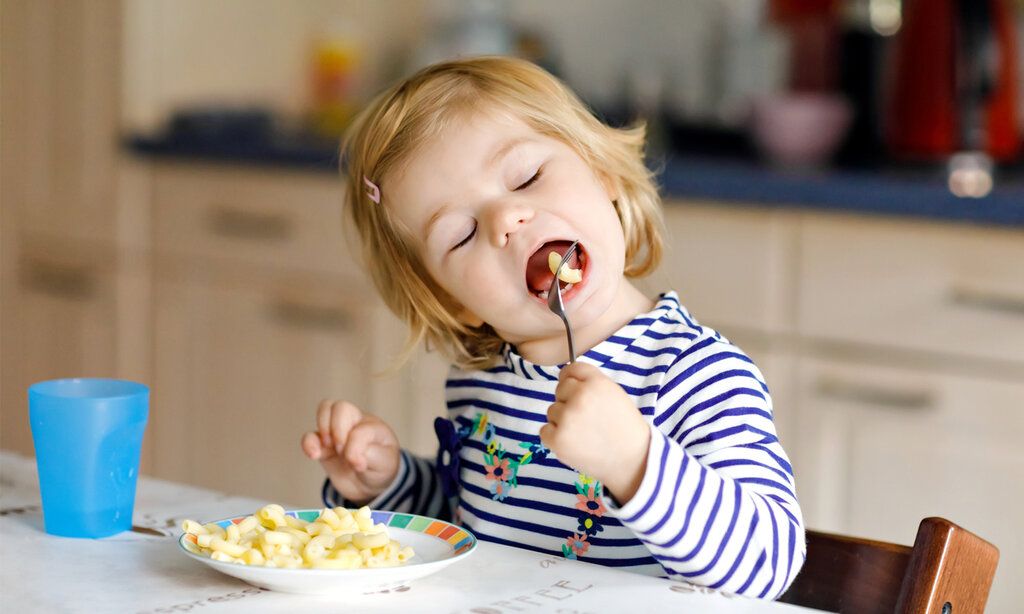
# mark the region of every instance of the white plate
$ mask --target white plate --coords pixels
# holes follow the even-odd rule
[[[477,541],[474,535],[465,529],[444,521],[423,516],[372,510],[373,522],[387,524],[389,536],[404,546],[411,546],[416,554],[406,564],[394,567],[346,570],[269,568],[217,561],[200,552],[187,533],[179,537],[178,544],[185,554],[221,572],[259,587],[282,592],[305,594],[369,593],[398,587],[419,578],[432,574],[469,555],[475,550]],[[288,510],[286,514],[308,521],[314,520],[320,513],[320,509]],[[214,521],[222,527],[242,521],[246,516]]]

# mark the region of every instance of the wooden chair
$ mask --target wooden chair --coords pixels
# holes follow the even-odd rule
[[[946,519],[931,517],[921,521],[913,548],[901,545],[812,531],[807,531],[807,557],[802,570],[780,601],[839,613],[962,614],[983,613],[999,556],[998,548]]]

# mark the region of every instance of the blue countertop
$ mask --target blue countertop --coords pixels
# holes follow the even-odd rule
[[[789,172],[776,169],[748,160],[736,160],[676,154],[666,159],[657,179],[666,198],[692,198],[770,207],[796,207],[809,210],[842,211],[935,219],[966,223],[1024,227],[1024,175],[1020,171],[997,173],[994,190],[984,198],[960,198],[947,189],[945,171],[940,168],[908,170],[861,170],[829,169],[816,172]],[[258,143],[210,144],[179,142],[160,138],[134,137],[126,143],[134,153],[156,158],[304,168],[321,172],[337,172],[338,156],[336,143],[283,138]]]

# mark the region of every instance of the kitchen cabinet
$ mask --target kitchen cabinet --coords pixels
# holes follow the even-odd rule
[[[991,611],[1012,611],[1020,590],[1012,583],[1024,566],[1024,538],[1018,521],[1024,502],[1024,456],[1019,445],[1024,436],[1024,377],[966,376],[944,371],[882,365],[870,362],[811,357],[800,362],[797,389],[801,456],[795,464],[803,509],[809,524],[816,528],[898,542],[910,540],[923,516],[942,516],[970,529],[1000,547],[1001,557],[989,604]]]
[[[154,475],[235,493],[305,506],[317,506],[323,473],[318,463],[307,459],[299,448],[300,435],[315,428],[315,409],[323,398],[346,399],[386,420],[415,452],[434,454],[430,402],[444,392],[441,380],[428,384],[420,374],[421,360],[391,375],[383,375],[404,338],[404,329],[379,300],[344,233],[342,223],[342,182],[337,177],[299,172],[207,167],[187,164],[157,164],[153,171],[152,188],[154,271],[154,384],[153,399]]]
[[[315,410],[321,398],[346,398],[363,407],[369,407],[373,348],[362,331],[370,329],[368,303],[336,280],[283,278],[251,279],[230,269],[174,272],[158,264],[154,325],[155,372],[151,434],[155,441],[153,470],[156,475],[238,494],[306,507],[317,507],[323,474],[319,464],[304,457],[298,444],[303,433],[315,428]]]
[[[162,163],[156,166],[152,184],[153,246],[158,253],[188,256],[196,263],[229,263],[271,270],[287,270],[317,272],[347,276],[358,284],[367,284],[354,253],[355,244],[343,232],[343,182],[336,175],[283,170],[176,163]]]
[[[28,454],[33,450],[28,420],[27,387],[36,380],[89,375],[113,376],[119,368],[124,331],[118,317],[129,298],[122,280],[123,263],[116,182],[118,149],[115,139],[119,110],[118,70],[120,2],[113,0],[41,0],[33,2],[3,2],[0,40],[3,82],[0,151],[0,294],[2,298],[0,360],[3,366],[0,376],[0,447]]]
[[[3,128],[5,180],[5,206],[19,209],[18,230],[100,242],[115,242],[118,237],[118,211],[115,204],[118,150],[116,139],[120,117],[119,59],[121,43],[121,2],[117,0],[42,0],[3,3]]]
[[[33,451],[27,408],[27,388],[33,382],[64,377],[88,376],[107,377],[114,369],[116,357],[115,328],[117,268],[115,259],[108,253],[86,246],[74,246],[65,241],[26,235],[20,243],[21,252],[11,271],[13,297],[5,293],[5,310],[12,310],[18,326],[4,329],[3,447],[30,455]]]
[[[870,345],[965,360],[1024,363],[1024,233],[1019,230],[866,218],[843,215],[805,215],[801,219],[799,314],[800,333],[807,337],[866,346]]]
[[[665,252],[661,267],[648,279],[639,280],[641,287],[654,292],[673,289],[679,293],[681,301],[697,319],[713,327],[756,334],[791,332],[794,326],[795,310],[793,304],[796,280],[795,257],[797,248],[796,215],[790,211],[721,206],[717,203],[685,202],[675,201],[665,208]]]
[[[1019,443],[1024,435],[1024,272],[1024,232],[1017,229],[976,227],[933,222],[743,207],[734,204],[675,201],[667,205],[666,221],[670,244],[664,265],[647,287],[676,289],[695,317],[723,333],[748,353],[764,372],[773,397],[777,430],[792,462],[807,527],[905,543],[911,542],[922,517],[945,516],[997,544],[1002,554],[990,602],[991,611],[1009,611],[1024,595],[1012,579],[1024,572],[1024,543],[1015,521],[1024,502],[1024,456]]]

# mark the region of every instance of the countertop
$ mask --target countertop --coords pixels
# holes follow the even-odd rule
[[[814,172],[796,172],[779,170],[750,159],[702,156],[689,154],[668,154],[658,166],[658,183],[666,199],[696,199],[770,207],[793,207],[812,210],[841,211],[933,219],[972,224],[1024,227],[1024,172],[1018,169],[997,170],[995,188],[985,198],[963,198],[953,195],[946,186],[946,177],[943,168],[825,169]],[[130,151],[149,158],[300,168],[315,172],[336,173],[338,166],[337,143],[283,136],[252,142],[190,142],[155,136],[134,136],[125,141]]]

